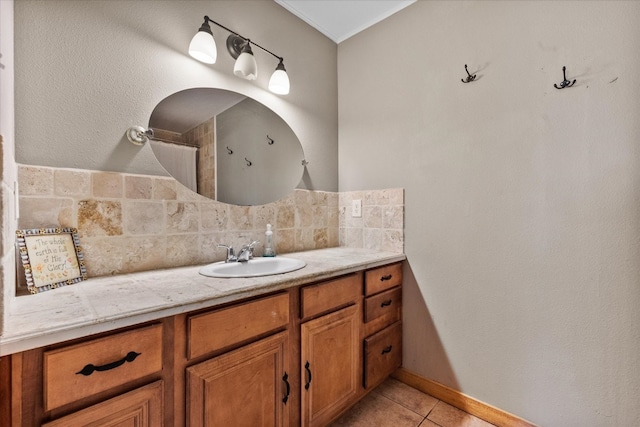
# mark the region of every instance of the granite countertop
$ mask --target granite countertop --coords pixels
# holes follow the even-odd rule
[[[15,298],[5,305],[5,323],[0,340],[0,356],[10,354],[161,318],[259,295],[390,263],[405,260],[405,254],[341,247],[286,254],[282,256],[300,259],[307,263],[306,267],[291,273],[253,278],[234,278],[230,279],[206,277],[197,273],[202,266],[194,266],[104,277],[92,278],[80,283],[34,295],[28,295]]]

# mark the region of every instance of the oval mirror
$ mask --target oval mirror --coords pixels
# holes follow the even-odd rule
[[[304,171],[304,155],[301,144],[292,130],[281,117],[262,104],[246,96],[226,90],[213,88],[195,88],[178,92],[167,97],[156,106],[150,117],[149,126],[155,133],[150,143],[154,154],[166,171],[182,184],[202,195],[221,202],[238,205],[261,205],[281,199],[298,186]]]

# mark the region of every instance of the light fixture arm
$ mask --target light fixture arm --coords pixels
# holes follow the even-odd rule
[[[242,39],[246,42],[259,48],[273,56],[283,62],[283,58],[279,56],[267,49],[247,38],[234,31],[223,25],[211,19],[206,15],[204,17],[205,22],[210,22],[225,30],[234,35]]]

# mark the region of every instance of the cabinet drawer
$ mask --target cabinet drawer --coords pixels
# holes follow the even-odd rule
[[[401,365],[402,359],[402,331],[401,322],[398,322],[369,337],[364,340],[364,373],[363,384],[365,388],[376,386]]]
[[[191,359],[250,339],[288,325],[289,319],[289,295],[285,293],[237,305],[228,308],[188,317],[188,358]]]
[[[389,324],[393,323],[396,321],[400,320],[400,310],[402,299],[402,289],[400,287],[369,297],[365,298],[364,322],[366,323],[383,316],[389,316],[390,319]]]
[[[124,426],[158,427],[163,425],[163,402],[162,398],[163,390],[163,384],[161,380],[77,412],[48,423],[41,425],[46,427],[93,426],[91,427]]]
[[[401,285],[402,281],[402,262],[377,268],[366,271],[365,276],[365,295],[369,296],[394,287]]]
[[[125,332],[54,350],[45,352],[43,370],[44,404],[45,410],[50,410],[96,394],[161,371],[162,367],[162,325],[155,325]]]
[[[357,273],[334,280],[303,287],[301,290],[301,317],[306,318],[338,308],[356,302],[361,295],[362,291],[362,273]]]

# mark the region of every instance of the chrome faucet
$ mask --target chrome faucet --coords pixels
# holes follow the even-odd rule
[[[233,248],[231,245],[219,244],[216,246],[219,248],[224,248],[227,252],[225,261],[226,263],[235,262],[246,262],[253,258],[253,251],[256,245],[257,245],[261,242],[254,241],[249,244],[242,247],[238,255],[236,256]]]
[[[247,245],[243,246],[240,251],[236,259],[236,261],[241,262],[246,262],[253,258],[253,251],[255,247],[255,246],[260,243],[258,241],[254,241]]]
[[[219,244],[216,246],[219,248],[225,248],[227,252],[226,258],[225,262],[229,263],[230,262],[235,262],[239,259],[235,256],[233,247],[229,245]]]

